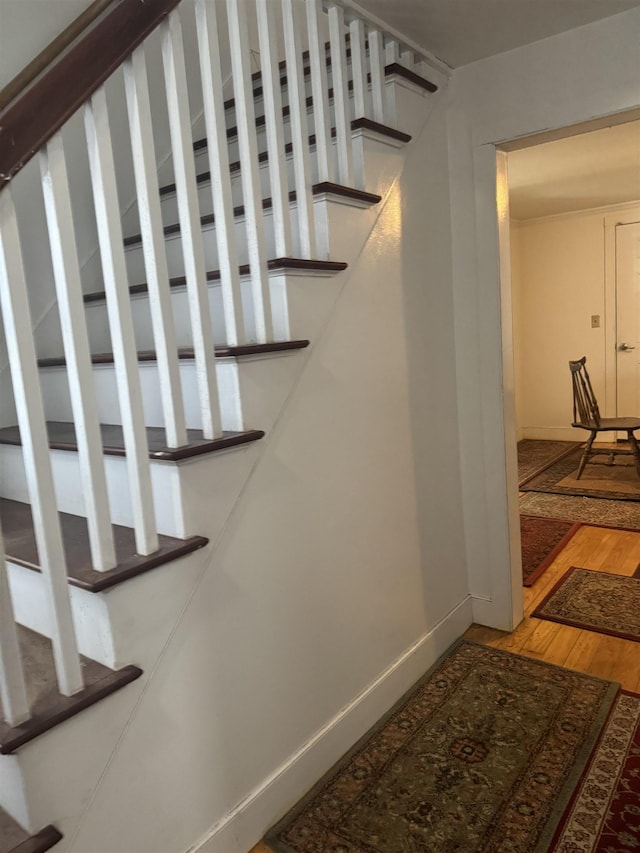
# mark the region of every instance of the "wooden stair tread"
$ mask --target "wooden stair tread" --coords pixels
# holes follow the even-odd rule
[[[159,547],[157,551],[147,556],[137,554],[133,529],[119,525],[112,525],[118,566],[106,572],[97,572],[92,567],[87,522],[85,517],[59,512],[59,516],[66,559],[68,580],[70,584],[91,592],[99,592],[193,552],[208,544],[208,539],[194,535],[184,540],[159,534]],[[0,503],[0,513],[5,541],[5,552],[8,560],[32,570],[40,572],[37,547],[30,504],[1,498]]]
[[[384,70],[385,76],[400,76],[417,85],[429,92],[432,93],[437,92],[438,86],[430,81],[426,78],[410,70],[398,63],[395,62],[385,66]],[[263,87],[261,85],[262,76],[260,71],[257,71],[252,74],[252,82],[260,84],[253,88],[253,96],[255,100],[263,96]],[[224,110],[230,110],[235,108],[235,99],[231,98],[224,102]],[[280,78],[280,84],[281,88],[287,86],[287,79],[284,73]],[[279,64],[279,69],[282,73],[286,68],[286,61],[282,60]],[[310,75],[310,66],[305,65],[303,69],[305,77]],[[308,62],[308,52],[303,53],[303,61]],[[329,57],[327,60],[327,69],[331,69],[331,61]],[[347,51],[347,58],[350,58],[350,48]],[[350,89],[354,83],[349,79]],[[369,79],[371,75],[367,75]]]
[[[428,92],[433,93],[438,89],[437,85],[422,76],[398,63],[391,63],[385,67],[385,76],[398,76],[403,78]]]
[[[254,355],[267,354],[303,349],[309,346],[310,341],[306,339],[277,341],[265,343],[254,343],[235,345],[215,345],[215,354],[217,358],[236,358]],[[37,364],[41,367],[59,367],[66,366],[66,360],[63,356],[40,359]],[[92,363],[98,364],[114,363],[113,353],[99,353],[91,355]],[[195,351],[193,347],[179,347],[177,353],[179,360],[190,360],[195,358]],[[142,362],[158,360],[154,350],[142,350],[137,353],[138,361]],[[200,431],[190,430],[195,439]],[[0,437],[3,432],[0,428]]]
[[[35,835],[31,835],[19,826],[4,810],[0,808],[0,853],[44,853],[56,844],[62,837],[61,833],[52,826],[46,827]]]
[[[85,688],[70,698],[58,693],[52,649],[50,640],[19,625],[18,632],[28,698],[32,717],[25,722],[13,727],[0,718],[0,753],[7,755],[34,738],[140,677],[142,670],[135,666],[128,666],[116,671],[83,656],[80,657]]]
[[[405,143],[410,143],[412,136],[404,132],[380,123],[368,118],[363,117],[351,121],[351,130],[367,129],[381,135]]]
[[[220,436],[214,439],[204,439],[201,430],[193,429],[187,430],[188,443],[176,448],[167,447],[165,431],[163,427],[146,427],[150,458],[165,461],[176,461],[256,441],[264,437],[264,431],[258,430],[236,431],[226,431]],[[47,426],[50,448],[57,450],[78,451],[74,424],[68,422],[48,421]],[[107,455],[126,456],[122,426],[113,424],[100,424],[103,452]],[[0,427],[0,444],[13,445],[21,445],[19,426]],[[113,363],[113,354],[105,353],[93,357],[93,363],[99,364]],[[145,352],[139,361],[150,361],[156,358],[154,352]],[[61,362],[61,366],[65,364],[64,359],[50,359],[51,362]]]
[[[378,204],[382,199],[381,195],[353,188],[329,181],[313,184],[312,189],[314,195],[318,195],[326,193],[359,201],[371,204]]]
[[[391,127],[363,117],[351,121],[351,130],[354,131],[366,127],[375,126],[375,129],[378,134],[407,143],[411,141],[412,137],[408,134]],[[204,150],[207,146],[207,142],[206,138],[202,138],[194,143],[194,150]],[[233,174],[239,171],[241,167],[240,161],[235,161],[230,164],[230,172]],[[258,159],[259,163],[263,163],[268,162],[268,151],[263,151],[258,154]],[[308,139],[308,143],[310,147],[316,145],[316,139],[315,134],[311,134]],[[284,145],[285,154],[291,154],[293,150],[292,142]],[[331,127],[331,137],[335,138],[337,134],[335,127]]]
[[[344,262],[326,261],[314,259],[284,258],[276,258],[267,261],[267,268],[269,272],[274,272],[290,270],[295,271],[322,272],[329,274],[344,271],[349,265]],[[105,300],[106,296],[105,291],[96,291],[84,295],[83,299],[85,303],[89,303]],[[129,293],[133,295],[147,293],[149,286],[145,283],[129,286]],[[186,286],[186,279],[183,275],[169,279],[170,288],[179,288]],[[207,282],[219,281],[221,277],[220,270],[211,270],[206,273]],[[239,265],[239,275],[247,275],[251,272],[249,264]]]
[[[371,204],[377,204],[383,199],[380,195],[360,190],[333,182],[326,181],[312,185],[312,195],[327,193]],[[196,182],[200,184],[209,182],[211,178],[209,170],[196,175]],[[176,185],[171,183],[160,188],[160,196],[175,193]],[[215,214],[209,214],[201,217],[201,224],[213,224],[215,220]],[[272,198],[268,197],[262,200],[262,210],[270,210],[273,205]],[[242,217],[245,213],[244,204],[234,207],[233,212],[235,217]],[[125,245],[141,242],[140,234],[125,238]],[[297,198],[296,191],[289,191],[288,196],[289,202],[295,202]],[[165,235],[173,233],[170,229],[177,228],[171,225],[164,228]]]

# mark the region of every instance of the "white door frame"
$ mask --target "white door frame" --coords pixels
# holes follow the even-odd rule
[[[631,204],[626,208],[604,216],[605,267],[604,274],[605,299],[605,416],[614,418],[617,414],[617,358],[616,299],[616,226],[622,224],[631,224],[635,222],[640,222],[640,204]]]
[[[510,306],[502,306],[510,289],[510,275],[500,263],[501,245],[496,199],[497,179],[497,152],[532,144],[534,134],[565,136],[580,131],[577,124],[589,122],[587,129],[630,120],[629,111],[640,111],[638,39],[640,9],[634,9],[456,69],[449,84],[447,127],[452,251],[451,256],[461,494],[468,586],[475,621],[508,631],[520,621],[522,596],[521,577],[517,579],[519,547],[518,494],[513,475],[517,435],[509,382],[511,367],[503,340],[511,327]],[[502,240],[502,257],[509,240]]]
[[[501,373],[502,411],[499,426],[492,396],[487,393],[482,402],[485,424],[498,427],[499,433],[486,432],[484,436],[484,470],[491,470],[491,463],[501,452],[504,466],[500,474],[506,493],[507,543],[504,538],[505,515],[499,515],[500,506],[494,506],[495,512],[486,514],[490,596],[474,594],[472,589],[474,620],[510,631],[523,619],[523,602],[517,461],[517,430],[515,406],[515,393],[508,199],[507,152],[637,119],[639,114],[636,109],[571,125],[562,126],[512,139],[500,139],[498,127],[474,128],[473,161],[477,273],[480,291],[497,296],[501,327],[501,354],[490,355],[488,348],[481,344],[480,375],[497,368]],[[497,497],[498,482],[492,482],[493,500]],[[496,280],[499,284],[499,293],[495,289]],[[497,559],[491,559],[492,550]]]

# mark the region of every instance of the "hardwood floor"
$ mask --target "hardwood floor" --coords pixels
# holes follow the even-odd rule
[[[547,570],[532,587],[524,590],[525,618],[515,631],[507,633],[477,625],[470,626],[464,636],[468,639],[528,656],[618,682],[627,690],[640,693],[640,648],[639,643],[530,617],[531,613],[568,568],[572,566],[631,576],[640,562],[640,533],[584,526],[573,537]],[[249,853],[272,853],[271,849],[261,842]]]
[[[630,532],[585,526],[579,530],[547,570],[531,588],[524,590],[525,618],[514,632],[506,633],[475,625],[470,627],[464,635],[469,639],[619,682],[627,690],[640,692],[640,659],[638,643],[530,617],[531,613],[568,568],[574,566],[624,575],[632,575],[640,561],[640,532]]]

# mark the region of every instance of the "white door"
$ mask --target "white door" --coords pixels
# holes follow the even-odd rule
[[[640,416],[640,222],[616,225],[616,358],[617,416]]]

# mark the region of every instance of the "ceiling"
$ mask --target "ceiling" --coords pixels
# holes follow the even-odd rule
[[[640,121],[633,121],[508,153],[508,168],[510,214],[513,219],[520,220],[640,200]]]
[[[374,14],[452,67],[458,67],[488,56],[515,48],[640,6],[640,0],[357,0],[357,4]]]
[[[640,0],[355,0],[356,4],[372,13],[453,68],[545,38],[640,6]],[[640,121],[629,122],[511,152],[509,156],[510,211],[512,218],[520,220],[640,200]]]

